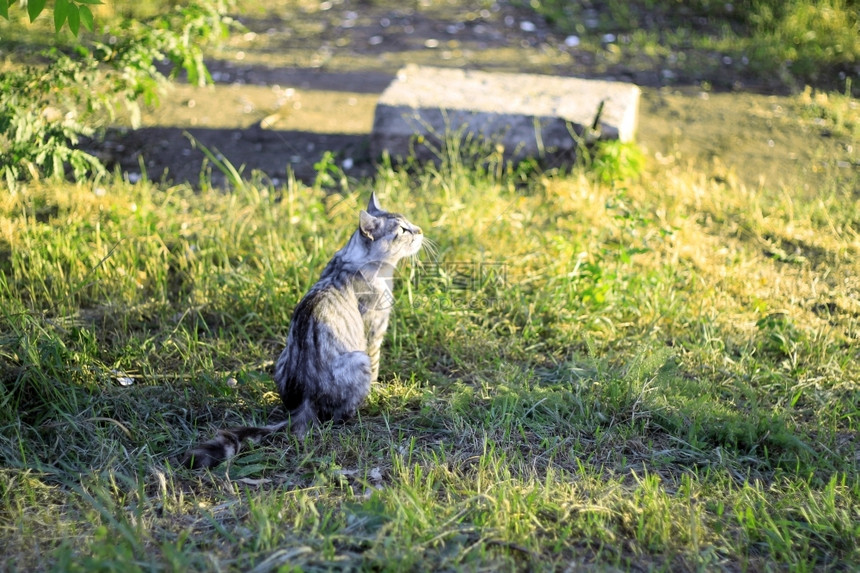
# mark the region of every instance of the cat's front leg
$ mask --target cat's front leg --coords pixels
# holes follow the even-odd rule
[[[368,349],[368,355],[370,359],[371,375],[371,383],[376,382],[378,378],[380,356],[381,344],[382,340],[372,343]]]
[[[367,354],[370,358],[371,378],[371,382],[375,382],[378,378],[380,355],[380,351],[384,335],[388,326],[390,309],[384,309],[383,311],[368,313],[364,316],[367,348]]]

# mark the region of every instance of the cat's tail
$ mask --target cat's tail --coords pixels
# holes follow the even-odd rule
[[[180,462],[183,466],[193,469],[211,468],[234,456],[238,453],[243,442],[248,441],[257,444],[265,438],[292,425],[289,418],[287,420],[279,423],[260,427],[251,427],[245,426],[219,430],[215,438],[199,445],[185,453]]]

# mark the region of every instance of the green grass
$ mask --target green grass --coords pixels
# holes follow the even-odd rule
[[[812,191],[743,185],[731,174],[717,179],[681,162],[652,166],[634,146],[608,144],[571,171],[507,170],[494,155],[449,159],[440,166],[383,167],[372,181],[347,181],[334,171],[311,187],[294,181],[276,189],[258,178],[227,191],[114,180],[28,183],[0,195],[0,533],[6,571],[413,569],[450,570],[654,569],[659,570],[852,570],[860,567],[860,400],[860,200],[849,176],[823,173]],[[300,441],[285,434],[208,473],[175,468],[175,458],[222,426],[282,419],[271,379],[273,360],[284,344],[292,308],[355,227],[356,213],[371,191],[423,227],[438,251],[400,269],[395,316],[385,342],[381,376],[359,418],[342,426],[322,426]],[[636,53],[663,63],[695,49],[680,65],[712,79],[722,64],[709,53],[748,59],[749,74],[776,74],[782,84],[830,86],[824,75],[853,74],[858,52],[855,2],[731,2],[695,1],[688,8],[714,17],[697,29],[679,29],[667,2],[601,3],[595,30],[572,28],[611,66]],[[857,139],[859,121],[850,83],[837,93],[806,89],[791,112],[843,139]],[[18,31],[12,42],[53,44],[56,37]],[[638,26],[644,10],[665,20],[661,30]],[[598,40],[609,31],[630,37],[611,50]],[[436,270],[474,272],[472,287]],[[543,1],[530,3],[545,14],[574,4]]]
[[[692,80],[717,87],[738,87],[732,83],[742,80],[764,89],[786,89],[798,91],[808,84],[829,89],[843,89],[846,79],[853,80],[856,90],[860,61],[860,5],[856,0],[744,0],[729,2],[718,0],[697,0],[686,2],[663,0],[641,0],[632,2],[613,0],[589,3],[571,2],[564,0],[531,0],[528,5],[542,15],[560,31],[579,36],[583,44],[609,69],[619,64],[635,69],[649,70],[658,67],[666,71],[663,80],[671,84],[678,73],[682,82]],[[610,34],[618,39],[607,43],[604,34]]]
[[[649,166],[634,147],[614,145],[597,151],[588,166],[566,172],[508,171],[493,162],[447,161],[439,167],[381,168],[376,177],[336,194],[292,181],[277,189],[256,180],[229,191],[138,183],[30,184],[0,198],[0,534],[8,570],[94,570],[523,569],[608,568],[793,570],[850,569],[860,566],[860,460],[857,456],[860,313],[860,204],[852,190],[825,180],[812,198],[709,179],[690,168]],[[357,211],[373,188],[386,205],[408,214],[438,246],[437,258],[401,269],[396,312],[384,349],[381,378],[355,422],[318,428],[302,442],[286,435],[244,452],[231,463],[206,474],[175,468],[174,458],[224,425],[281,419],[271,380],[272,362],[285,340],[292,308],[354,227]],[[433,271],[456,262],[483,262],[478,283],[465,291]]]

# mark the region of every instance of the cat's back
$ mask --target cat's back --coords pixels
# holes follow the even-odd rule
[[[314,347],[324,343],[335,346],[338,351],[364,350],[365,342],[363,321],[353,283],[348,273],[342,272],[322,277],[301,300],[295,308],[290,327],[290,335],[298,346],[306,346],[301,342],[314,341]]]

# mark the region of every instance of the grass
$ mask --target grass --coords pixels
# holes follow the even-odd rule
[[[30,182],[0,196],[0,541],[9,571],[416,569],[455,570],[653,569],[658,570],[852,570],[860,567],[860,458],[856,452],[860,431],[860,200],[851,176],[823,171],[812,191],[742,184],[730,173],[717,179],[686,163],[652,164],[633,146],[607,143],[571,170],[545,172],[529,164],[510,170],[493,154],[453,153],[437,166],[382,167],[372,180],[350,181],[330,162],[320,162],[317,183],[273,186],[260,176],[225,190],[106,179],[73,183]],[[439,251],[400,271],[395,314],[383,351],[381,378],[356,420],[342,426],[323,425],[301,441],[284,434],[211,472],[191,472],[175,466],[177,456],[224,425],[282,419],[271,379],[273,360],[284,344],[292,308],[354,228],[357,211],[372,191],[425,229]],[[642,10],[670,19],[661,2],[601,3],[594,36],[630,35],[602,57],[624,59],[627,44],[662,62],[679,55],[674,40],[731,57],[790,84],[830,85],[819,74],[850,70],[856,51],[854,2],[737,2],[735,15],[723,14],[728,3],[699,0],[689,5],[719,17],[692,31],[634,31]],[[837,137],[856,140],[859,122],[851,85],[838,84],[841,93],[799,88],[791,113]]]
[[[790,0],[743,0],[732,2],[697,0],[682,3],[663,0],[584,2],[568,2],[564,0],[531,0],[528,4],[562,32],[573,35],[609,69],[621,63],[632,69],[651,70],[656,66],[663,68],[663,81],[695,82],[722,88],[736,88],[739,79],[760,89],[800,91],[807,84],[829,89],[843,89],[846,79],[857,85],[860,57],[860,21],[857,0]]]
[[[572,171],[509,170],[493,162],[450,157],[438,167],[382,168],[373,180],[352,182],[337,192],[292,181],[277,189],[259,178],[226,191],[113,180],[87,184],[30,184],[0,197],[0,474],[0,537],[9,570],[92,570],[525,569],[606,568],[676,570],[850,569],[860,566],[860,460],[857,456],[860,313],[860,203],[851,188],[824,180],[813,197],[708,178],[689,166],[654,167],[629,145],[609,145]],[[373,188],[384,204],[408,214],[438,245],[438,256],[401,269],[395,318],[385,341],[381,378],[357,420],[340,427],[322,426],[302,441],[284,435],[207,474],[176,468],[175,457],[222,425],[281,419],[271,380],[272,361],[285,340],[291,309],[354,227],[357,211]],[[830,108],[830,103],[807,93],[802,103]]]

